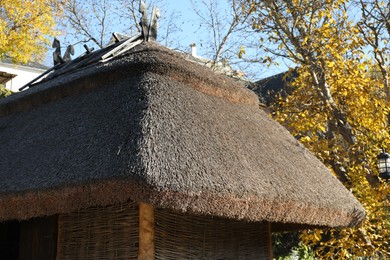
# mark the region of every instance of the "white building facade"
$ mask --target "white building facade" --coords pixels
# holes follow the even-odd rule
[[[20,88],[39,76],[41,74],[47,70],[48,68],[40,64],[36,63],[31,63],[24,65],[19,65],[13,64],[9,59],[5,59],[0,61],[0,84],[4,85],[8,89],[14,92],[18,92]]]

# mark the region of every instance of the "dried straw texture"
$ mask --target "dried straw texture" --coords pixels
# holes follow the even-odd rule
[[[92,206],[123,203],[129,200],[146,202],[156,206],[184,212],[237,219],[335,227],[357,225],[364,219],[365,213],[361,205],[329,171],[326,167],[284,129],[259,109],[253,93],[237,85],[228,79],[214,74],[203,67],[184,60],[178,55],[161,47],[145,44],[117,60],[60,75],[38,85],[30,90],[0,102],[0,110],[4,108],[0,122],[0,219],[25,219],[37,216],[69,212]]]
[[[155,217],[156,221],[155,260],[176,259],[218,259],[231,260],[240,259],[244,260],[261,259],[270,259],[270,249],[271,245],[270,240],[270,232],[268,228],[268,223],[249,223],[219,218],[212,218],[183,214],[179,214],[169,210],[157,209]]]
[[[146,72],[150,72],[166,76],[170,78],[178,81],[205,94],[222,98],[234,103],[240,103],[255,106],[259,106],[259,100],[255,93],[243,87],[232,79],[214,73],[206,67],[184,60],[184,55],[171,51],[153,43],[146,43],[135,48],[129,53],[118,59],[105,63],[101,63],[97,62],[100,56],[104,55],[109,49],[90,54],[93,56],[86,60],[82,60],[83,68],[78,68],[71,63],[60,69],[32,88],[0,100],[0,117],[8,115],[16,112],[28,110],[34,107],[61,99],[68,96],[73,96],[82,93],[88,92],[94,89],[107,86],[107,81],[124,77],[137,76]],[[121,72],[118,74],[113,75],[113,72]]]
[[[57,260],[72,260],[76,259],[93,260],[99,259],[104,260],[137,259],[138,253],[138,208],[136,203],[125,204],[112,206],[89,208],[67,214],[60,214],[58,221],[58,233],[57,256]]]

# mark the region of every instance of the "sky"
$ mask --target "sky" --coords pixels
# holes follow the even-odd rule
[[[196,29],[195,22],[197,18],[196,14],[192,11],[191,4],[192,3],[188,0],[170,0],[172,1],[167,1],[167,11],[168,9],[171,13],[172,12],[176,11],[181,13],[181,16],[183,24],[182,24],[181,28],[183,32],[181,33],[183,44],[184,45],[189,47],[190,44],[197,41],[197,37],[199,36],[195,34]]]
[[[162,12],[162,16],[159,20],[160,26],[159,30],[160,40],[165,34],[167,25],[172,17],[176,20],[174,22],[177,26],[168,38],[169,42],[162,41],[161,43],[174,49],[178,49],[182,51],[190,52],[190,44],[195,43],[197,44],[197,54],[203,57],[207,57],[208,47],[210,40],[210,32],[208,28],[205,28],[199,25],[200,18],[195,13],[191,0],[154,0],[157,1],[158,6]],[[263,65],[254,64],[248,69],[247,69],[254,79],[259,79],[271,76],[288,70],[288,67],[283,64],[277,66],[267,67]],[[219,14],[222,14],[230,8],[227,0],[218,0],[219,4]],[[74,58],[85,52],[83,43],[75,45],[75,52]],[[49,48],[48,54],[44,64],[51,66],[52,62],[52,55],[53,49]],[[202,7],[201,0],[192,0],[200,9]],[[147,0],[146,3],[149,5],[153,5],[153,0]],[[62,45],[63,53],[65,52],[66,45],[65,43]],[[247,58],[251,55],[250,51],[247,51]],[[151,11],[153,6],[149,6],[149,14]],[[121,29],[114,29],[114,31],[121,31]],[[235,69],[242,69],[239,67],[235,67]],[[61,38],[60,42],[64,42]],[[68,40],[73,44],[72,40]],[[91,46],[91,43],[86,44]]]
[[[205,46],[201,43],[205,41],[205,35],[207,32],[200,30],[197,25],[199,18],[193,10],[193,6],[190,0],[167,0],[167,10],[172,11],[176,10],[182,14],[182,32],[180,35],[180,40],[183,46],[189,51],[190,51],[189,45],[193,43],[197,43],[197,51],[200,56],[206,56],[205,51],[206,53]],[[268,66],[264,65],[258,66],[253,65],[256,75],[254,77],[255,80],[262,79],[268,77],[287,71],[291,65],[283,62],[279,62],[279,65],[274,65]],[[224,10],[229,10],[230,6],[227,0],[218,0],[219,4],[221,8],[220,12],[224,12]],[[198,4],[199,8],[201,6],[200,2],[203,0],[193,0]],[[250,51],[247,50],[247,55],[250,55]],[[206,2],[209,0],[205,0]]]
[[[190,50],[190,43],[197,42],[202,35],[196,34],[197,26],[195,25],[197,18],[196,14],[192,10],[192,5],[190,0],[162,0],[161,6],[157,5],[161,10],[162,8],[163,15],[169,16],[167,17],[162,16],[159,20],[160,24],[164,23],[166,24],[170,18],[171,14],[174,12],[176,12],[179,21],[177,21],[180,25],[181,32],[177,32],[174,38],[180,41],[181,47]],[[75,57],[85,52],[83,44],[75,44]],[[120,32],[124,29],[120,28],[113,30],[116,32]],[[60,38],[62,38],[67,32],[61,32]],[[153,7],[154,6],[149,6],[149,16]],[[146,1],[147,5],[152,5],[151,1]],[[51,55],[48,55],[50,61],[51,63]],[[67,46],[62,46],[63,50]],[[48,52],[53,52],[50,48]],[[160,29],[166,29],[160,26]],[[225,0],[220,1],[227,3]],[[59,39],[63,42],[64,40]]]

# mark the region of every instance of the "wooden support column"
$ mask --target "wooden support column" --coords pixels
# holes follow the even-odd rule
[[[139,205],[139,247],[138,260],[153,260],[155,252],[154,248],[155,232],[154,212],[154,208],[152,205],[140,202]]]
[[[271,222],[266,222],[267,228],[267,234],[268,238],[267,238],[269,245],[269,249],[268,247],[269,253],[269,259],[273,259],[273,247],[272,243],[273,245],[272,236],[272,226]]]

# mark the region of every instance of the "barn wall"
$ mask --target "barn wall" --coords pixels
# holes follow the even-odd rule
[[[154,209],[154,259],[158,260],[175,259],[222,259],[227,260],[232,259],[272,259],[270,232],[270,223],[257,223],[183,214],[163,209]],[[122,205],[84,209],[70,214],[63,214],[58,216],[58,232],[57,259],[138,259],[139,241],[139,209],[136,203]]]
[[[69,214],[60,214],[58,220],[58,232],[57,259],[62,260],[67,259],[71,260],[75,259],[94,260],[137,259],[138,251],[138,207],[136,203],[128,204],[103,207],[98,207],[85,209]]]
[[[269,223],[252,223],[216,218],[210,218],[173,213],[173,211],[157,209],[155,211],[156,234],[155,243],[155,259],[222,259],[227,260],[232,259],[272,259],[271,245]]]

